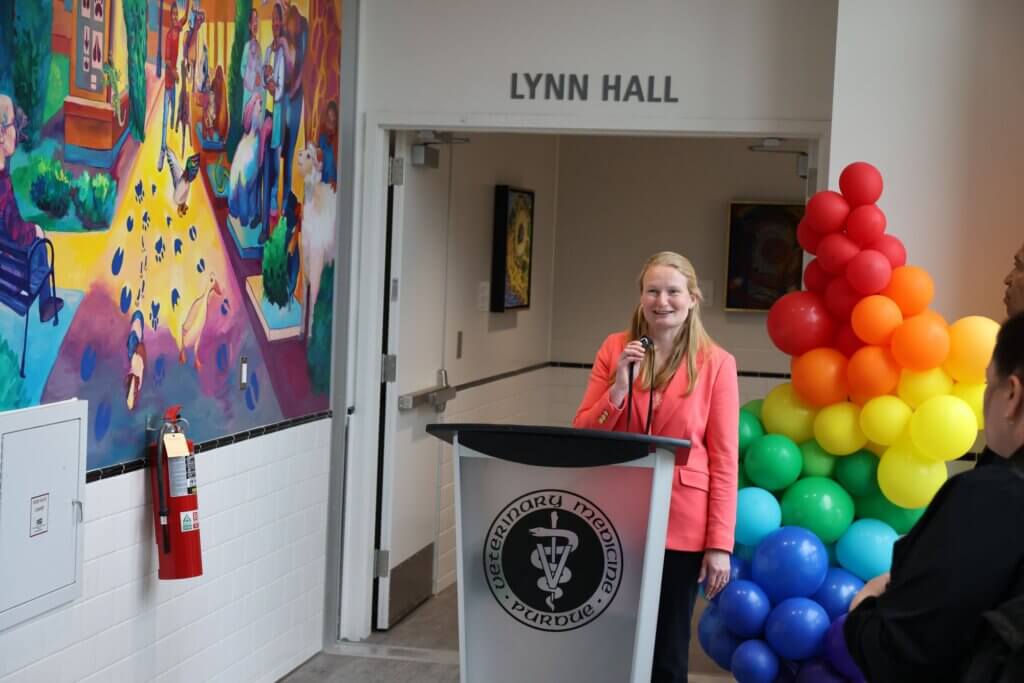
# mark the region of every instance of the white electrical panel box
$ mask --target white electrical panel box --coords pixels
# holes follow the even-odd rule
[[[0,413],[0,631],[78,598],[81,594],[83,579],[83,516],[88,418],[87,401],[75,399],[26,409]]]

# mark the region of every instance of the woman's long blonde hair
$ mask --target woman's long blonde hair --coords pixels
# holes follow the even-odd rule
[[[651,376],[653,372],[652,355],[648,355],[641,364],[638,379],[639,386],[646,388],[666,386],[685,359],[688,381],[685,395],[689,396],[696,389],[698,364],[703,361],[703,355],[715,344],[705,329],[701,317],[701,305],[703,298],[697,283],[697,275],[691,261],[676,252],[664,251],[651,256],[640,271],[638,282],[642,295],[645,275],[650,268],[656,266],[666,266],[674,268],[685,277],[689,294],[695,303],[674,341],[672,353],[664,367],[652,381]],[[643,313],[642,305],[638,304],[628,330],[628,342],[648,334],[648,325]]]

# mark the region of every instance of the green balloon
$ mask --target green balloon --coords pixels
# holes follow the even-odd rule
[[[814,439],[803,443],[800,447],[803,459],[802,477],[832,477],[836,464],[837,458],[824,450]]]
[[[785,492],[781,502],[783,526],[799,526],[814,532],[825,545],[837,541],[854,520],[854,502],[848,493],[835,481],[821,477],[809,477],[798,481]]]
[[[855,502],[857,519],[868,518],[877,519],[889,525],[900,535],[908,533],[917,521],[923,515],[926,508],[907,509],[897,506],[887,499],[882,492],[879,490],[866,496],[857,498]]]
[[[742,456],[754,441],[764,435],[764,430],[758,418],[753,414],[745,410],[739,410],[739,452]]]
[[[877,480],[877,471],[879,463],[879,458],[868,450],[861,450],[850,455],[837,458],[835,469],[835,477],[851,496],[858,497],[868,496],[880,490]]]
[[[750,481],[745,472],[745,468],[741,466],[738,471],[738,489],[746,488],[751,485]]]
[[[747,450],[744,462],[744,469],[752,484],[771,491],[779,491],[791,485],[800,475],[802,460],[799,447],[789,438],[778,434],[767,434],[755,440]]]
[[[761,418],[761,410],[763,402],[763,399],[755,399],[745,403],[740,409],[745,410],[754,415],[760,422]]]

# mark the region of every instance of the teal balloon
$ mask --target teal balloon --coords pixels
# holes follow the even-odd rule
[[[763,399],[754,399],[742,405],[741,410],[745,410],[752,414],[760,421],[761,419],[761,410],[763,402]]]
[[[739,410],[739,452],[741,456],[745,453],[751,444],[759,438],[764,436],[764,429],[759,419],[753,414],[745,410]]]
[[[862,519],[854,522],[842,536],[837,545],[837,554],[841,565],[862,580],[867,581],[891,569],[893,546],[899,535],[893,529],[883,522],[875,519]]]
[[[877,473],[879,458],[868,450],[861,450],[855,453],[838,458],[835,467],[835,478],[846,490],[851,496],[858,497],[868,496],[880,490],[877,480]]]
[[[854,502],[850,495],[835,481],[821,477],[809,477],[796,482],[782,495],[782,526],[799,526],[811,531],[827,544],[837,541],[850,526],[854,518]]]
[[[837,458],[824,450],[814,439],[801,444],[800,448],[803,460],[801,477],[832,477],[835,469]]]
[[[779,528],[781,519],[781,512],[779,504],[775,497],[769,492],[763,489],[755,487],[747,487],[740,490],[737,497],[737,510],[735,530],[735,538],[738,543],[750,546],[756,546],[761,540],[772,532]]]
[[[767,434],[754,441],[748,449],[744,461],[744,466],[747,476],[754,485],[772,491],[778,491],[784,489],[796,481],[801,472],[802,460],[799,447],[788,437],[777,434]]]
[[[756,547],[744,545],[739,543],[735,543],[733,551],[734,556],[748,562],[752,561],[753,557],[755,553]]]
[[[857,519],[877,519],[887,524],[901,535],[908,533],[924,513],[926,508],[907,509],[897,506],[886,498],[882,492],[879,490],[866,496],[855,498],[855,511]]]

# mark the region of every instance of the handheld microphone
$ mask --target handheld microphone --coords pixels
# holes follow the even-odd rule
[[[627,401],[627,416],[626,431],[629,432],[631,425],[631,412],[633,392],[633,378],[635,362],[629,363]],[[654,348],[653,340],[648,335],[643,335],[638,340],[644,349],[645,353],[652,352]],[[646,431],[649,432],[653,402],[653,387],[651,387],[651,394]]]

